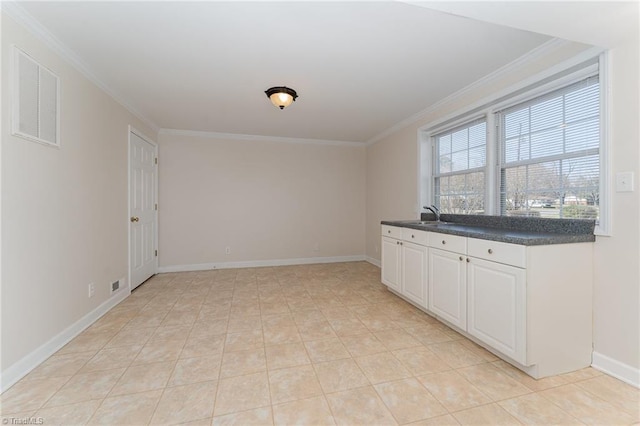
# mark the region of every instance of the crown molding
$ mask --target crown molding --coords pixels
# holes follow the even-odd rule
[[[154,122],[139,111],[123,96],[112,89],[97,76],[86,63],[83,62],[71,49],[58,39],[39,22],[14,0],[2,0],[0,3],[0,10],[21,25],[37,38],[42,41],[45,45],[93,83],[155,132],[159,131],[159,126]]]
[[[445,105],[453,102],[484,86],[489,85],[503,78],[507,75],[526,66],[532,61],[554,52],[573,42],[557,38],[553,38],[498,69],[439,101],[425,109],[401,121],[370,139],[366,142],[367,146],[373,145],[388,136],[404,128],[425,118]]]
[[[257,135],[213,132],[162,128],[157,132],[160,135],[188,136],[192,137],[209,138],[235,140],[290,143],[302,144],[359,147],[365,147],[365,142],[315,139]]]

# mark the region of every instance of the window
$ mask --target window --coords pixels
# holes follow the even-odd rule
[[[14,54],[12,102],[12,134],[30,140],[46,144],[58,146],[59,142],[58,110],[59,94],[59,82],[58,77],[46,68],[42,66],[24,52],[14,46]]]
[[[434,192],[435,204],[443,213],[476,214],[484,212],[485,198],[485,176],[487,144],[486,121],[481,119],[434,136],[435,147],[434,164]]]
[[[561,218],[578,218],[597,219],[599,214],[600,163],[599,158],[600,132],[600,98],[598,77],[595,76],[510,108],[498,113],[499,132],[500,186],[500,214]]]
[[[500,92],[470,106],[467,111],[446,116],[442,122],[425,127],[420,152],[420,188],[421,206],[435,204],[443,213],[464,214],[479,214],[596,220],[596,234],[607,235],[609,229],[607,153],[606,104],[607,57],[604,53],[597,57],[591,57],[552,75],[541,74],[537,82],[512,86],[510,93]]]

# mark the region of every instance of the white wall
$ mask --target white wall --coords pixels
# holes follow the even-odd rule
[[[265,264],[276,260],[362,256],[364,252],[365,180],[365,149],[363,145],[339,146],[285,142],[265,139],[255,140],[226,139],[206,134],[196,136],[180,135],[161,132],[159,138],[159,261],[161,270],[174,270],[217,267],[239,262],[254,264],[260,261]],[[231,247],[231,255],[225,255],[225,247]]]
[[[622,44],[610,50],[611,77],[611,179],[615,182],[615,173],[622,171],[634,171],[636,178],[636,191],[631,193],[612,192],[612,217],[613,231],[611,236],[597,238],[595,245],[594,286],[594,365],[630,382],[640,385],[640,276],[638,266],[640,259],[640,169],[638,160],[640,141],[638,122],[640,115],[638,78],[640,74],[639,59],[638,25],[636,20],[636,26],[628,31],[631,36]],[[504,75],[498,80],[456,98],[435,111],[431,111],[424,119],[392,134],[367,148],[367,256],[379,259],[380,220],[417,218],[417,157],[418,153],[417,132],[419,128],[475,103],[489,93],[498,91],[567,59],[581,50],[580,45],[570,45],[552,54],[539,57],[527,64],[525,68]]]
[[[2,245],[1,366],[4,385],[21,374],[14,366],[27,358],[36,359],[46,353],[37,350],[110,298],[109,283],[127,276],[127,157],[128,125],[132,125],[154,138],[151,130],[4,13],[2,17],[2,189]],[[45,146],[10,135],[9,85],[11,44],[16,45],[60,77],[60,148]],[[88,285],[95,282],[95,295],[88,299]]]

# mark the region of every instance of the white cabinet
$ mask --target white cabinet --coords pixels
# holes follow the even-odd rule
[[[467,306],[468,316],[467,329],[468,333],[521,364],[527,365],[526,354],[526,277],[524,269],[470,257],[467,266]]]
[[[383,236],[381,244],[381,270],[381,281],[390,288],[397,291],[400,291],[401,267],[401,248],[399,239]]]
[[[427,233],[423,231],[398,228],[383,225],[381,246],[382,254],[382,267],[381,280],[389,288],[423,309],[427,309],[427,249],[426,245]]]
[[[427,247],[413,243],[404,241],[401,245],[402,249],[401,286],[401,293],[420,307],[427,308]]]
[[[466,256],[459,253],[451,252],[439,249],[429,248],[429,287],[428,307],[430,311],[456,326],[462,329],[466,329],[467,295]]]

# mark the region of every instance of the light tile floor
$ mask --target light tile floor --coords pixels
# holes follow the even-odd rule
[[[639,423],[639,390],[590,368],[536,381],[387,291],[379,281],[380,269],[363,262],[348,263],[164,274],[153,277],[124,301],[2,395],[2,415],[11,425],[12,419],[41,418],[44,424],[91,424],[294,425],[368,425],[405,424],[430,425],[483,424],[580,424],[621,425]]]

